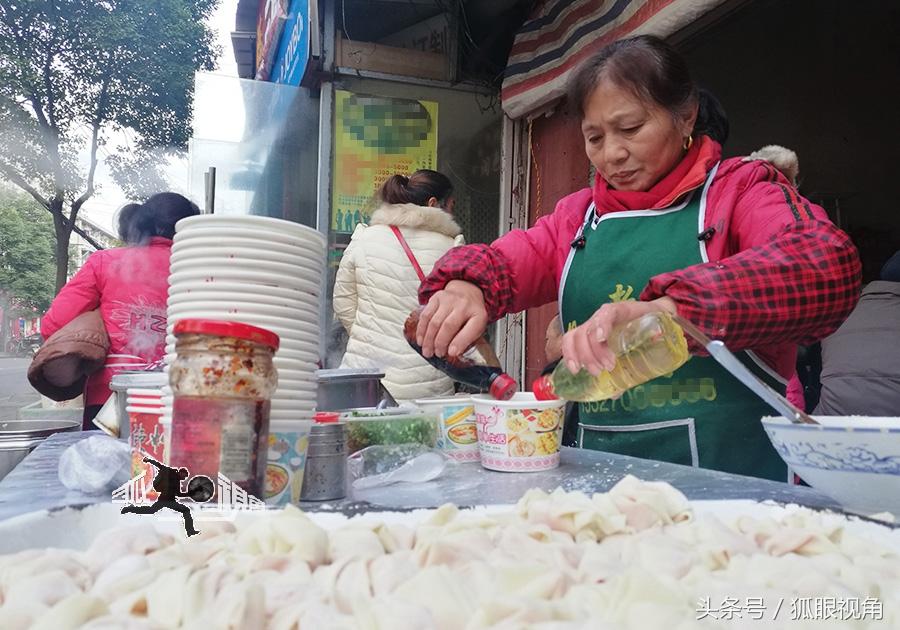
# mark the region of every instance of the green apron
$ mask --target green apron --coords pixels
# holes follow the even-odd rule
[[[773,411],[712,358],[695,356],[671,375],[658,378],[627,391],[620,399],[579,403],[578,443],[580,447],[782,481],[788,480],[787,467],[772,446],[759,420]],[[697,237],[703,231],[707,191],[717,168],[712,169],[701,192],[696,190],[685,202],[667,209],[613,212],[597,218],[593,204],[588,208],[580,236],[573,244],[560,285],[560,314],[567,331],[588,320],[603,303],[636,299],[651,277],[707,261],[705,242]],[[737,355],[752,371],[782,393],[786,382],[748,351]]]

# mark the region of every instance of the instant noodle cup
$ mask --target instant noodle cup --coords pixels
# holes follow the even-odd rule
[[[267,505],[280,506],[299,503],[305,465],[311,421],[299,420],[281,421],[270,421],[268,437],[267,462],[265,473],[264,495]]]
[[[436,446],[452,459],[461,462],[471,462],[479,460],[474,406],[470,395],[449,397],[418,399],[413,402],[425,412],[434,415],[438,418],[438,433]]]
[[[474,405],[478,447],[482,466],[491,470],[515,472],[539,471],[556,468],[559,464],[564,415],[565,400],[538,401],[532,393],[517,393],[509,401],[501,401],[486,395],[476,395],[472,397]]]
[[[162,406],[162,388],[127,388],[126,393],[127,405],[149,407]]]
[[[143,406],[127,405],[126,410],[129,417],[130,430],[129,435],[129,444],[131,448],[132,472],[132,477],[143,476],[142,482],[146,491],[147,498],[156,499],[157,493],[153,488],[153,480],[157,470],[153,465],[143,462],[143,457],[150,457],[159,462],[166,463],[166,432],[161,422],[163,411],[162,406]]]

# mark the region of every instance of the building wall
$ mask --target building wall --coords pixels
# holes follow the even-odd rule
[[[433,101],[438,102],[437,169],[448,176],[453,184],[455,201],[454,218],[460,226],[467,243],[489,243],[498,237],[500,221],[500,164],[501,114],[498,102],[490,96],[467,91],[363,78],[340,77],[336,82],[336,88],[356,93],[395,98]],[[335,277],[343,253],[352,235],[330,231],[329,242],[327,303],[330,328],[336,339],[341,339],[343,329],[332,317],[332,302]],[[328,352],[326,367],[337,367],[342,352]],[[379,205],[374,195],[370,204],[373,209]]]
[[[767,144],[780,144],[795,150],[800,158],[800,192],[824,206],[831,217],[850,233],[861,252],[866,280],[874,279],[886,259],[900,247],[900,218],[891,181],[900,157],[900,126],[896,121],[900,80],[900,5],[872,0],[852,4],[835,0],[756,0],[730,17],[680,45],[698,82],[718,95],[728,114],[732,132],[725,148],[725,156],[745,155]],[[530,223],[552,210],[555,200],[586,185],[588,166],[577,121],[558,113],[548,118],[538,117],[531,128],[536,168],[531,172]],[[546,362],[543,352],[545,330],[556,306],[529,311],[526,338],[526,373],[529,383]],[[538,204],[538,187],[543,193]]]
[[[497,237],[499,227],[500,197],[500,144],[501,116],[499,104],[489,96],[472,92],[368,79],[354,79],[343,77],[337,83],[338,87],[355,93],[400,98],[428,100],[438,102],[437,169],[447,175],[453,183],[455,200],[454,217],[462,228],[467,242],[490,242]]]
[[[536,118],[531,125],[531,146],[532,158],[529,194],[529,225],[533,225],[541,216],[552,213],[559,199],[588,185],[590,166],[584,151],[580,119],[561,108],[550,116]],[[547,326],[557,311],[557,303],[552,303],[542,307],[529,310],[526,319],[526,388],[536,378],[547,363],[544,349]]]
[[[766,144],[780,144],[796,150],[800,158],[800,191],[826,207],[831,217],[850,233],[861,250],[867,279],[872,279],[891,252],[900,248],[900,220],[892,184],[900,151],[900,127],[896,120],[900,83],[900,5],[872,0],[850,3],[839,0],[797,0],[789,1],[757,0],[731,18],[682,46],[696,79],[719,97],[728,113],[732,132],[725,149],[726,155],[744,155]]]

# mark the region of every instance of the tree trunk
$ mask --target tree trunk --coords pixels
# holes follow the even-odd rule
[[[63,218],[62,205],[62,199],[55,199],[51,201],[51,211],[53,215],[56,240],[55,254],[56,256],[56,292],[58,293],[66,283],[67,279],[69,260],[69,245],[71,233],[71,228]]]
[[[9,328],[10,308],[10,304],[4,291],[0,291],[0,345],[0,354],[2,354],[6,351],[10,334]]]

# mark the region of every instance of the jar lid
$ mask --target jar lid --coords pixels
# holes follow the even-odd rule
[[[339,418],[339,413],[335,412],[330,412],[320,411],[315,413],[314,418],[315,423],[319,424],[326,423],[334,423],[338,422]]]
[[[174,330],[175,335],[188,333],[230,337],[252,341],[270,347],[274,350],[278,349],[280,342],[278,335],[266,329],[239,322],[199,319],[182,319],[175,323]]]

